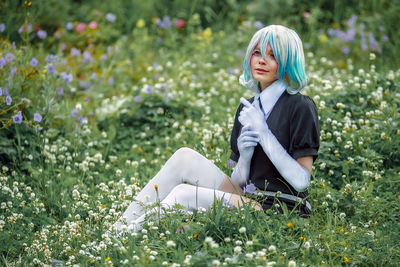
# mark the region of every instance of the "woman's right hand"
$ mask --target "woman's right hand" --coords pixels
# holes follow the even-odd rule
[[[258,145],[259,139],[259,135],[257,131],[252,131],[251,126],[247,125],[242,128],[241,133],[239,137],[237,142],[238,144],[238,148],[240,155],[240,157],[246,161],[246,162],[250,162],[254,152],[254,147]]]

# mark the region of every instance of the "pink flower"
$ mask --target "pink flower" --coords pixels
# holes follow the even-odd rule
[[[309,18],[311,16],[310,12],[304,12],[303,14],[304,18]]]
[[[86,24],[84,23],[79,23],[76,27],[76,31],[79,35],[80,34],[85,30],[86,26]]]
[[[177,28],[183,28],[185,25],[186,24],[184,20],[180,19],[179,19],[177,20],[176,20],[175,24]]]
[[[88,26],[88,28],[94,30],[98,28],[98,23],[95,21],[91,21]]]

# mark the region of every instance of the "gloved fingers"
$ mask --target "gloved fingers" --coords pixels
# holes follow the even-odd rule
[[[241,103],[246,107],[251,107],[252,105],[250,102],[245,99],[246,98],[241,97],[240,100]]]
[[[259,142],[260,140],[258,136],[257,137],[247,136],[241,136],[243,137],[239,137],[238,140],[239,143],[248,142],[248,141],[253,142]]]
[[[250,142],[243,142],[242,145],[243,148],[253,147],[257,146],[258,142],[252,142],[248,141]]]
[[[245,125],[244,125],[241,130],[242,132],[251,130],[252,128],[253,127],[249,124]]]
[[[239,138],[248,137],[259,138],[259,132],[257,131],[244,131],[240,134]]]

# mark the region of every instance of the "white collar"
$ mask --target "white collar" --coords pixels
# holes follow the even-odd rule
[[[262,105],[264,113],[265,118],[267,119],[271,111],[278,100],[285,90],[286,90],[287,86],[286,82],[285,82],[281,80],[276,80],[276,81],[262,91],[258,89],[255,95],[253,103],[257,103],[257,107],[258,106],[260,105],[256,102],[255,101],[259,99]]]

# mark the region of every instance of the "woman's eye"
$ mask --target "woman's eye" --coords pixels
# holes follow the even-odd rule
[[[275,58],[274,54],[270,54],[271,59],[272,58]]]
[[[256,50],[252,53],[255,55],[260,55],[261,54],[259,50]]]

